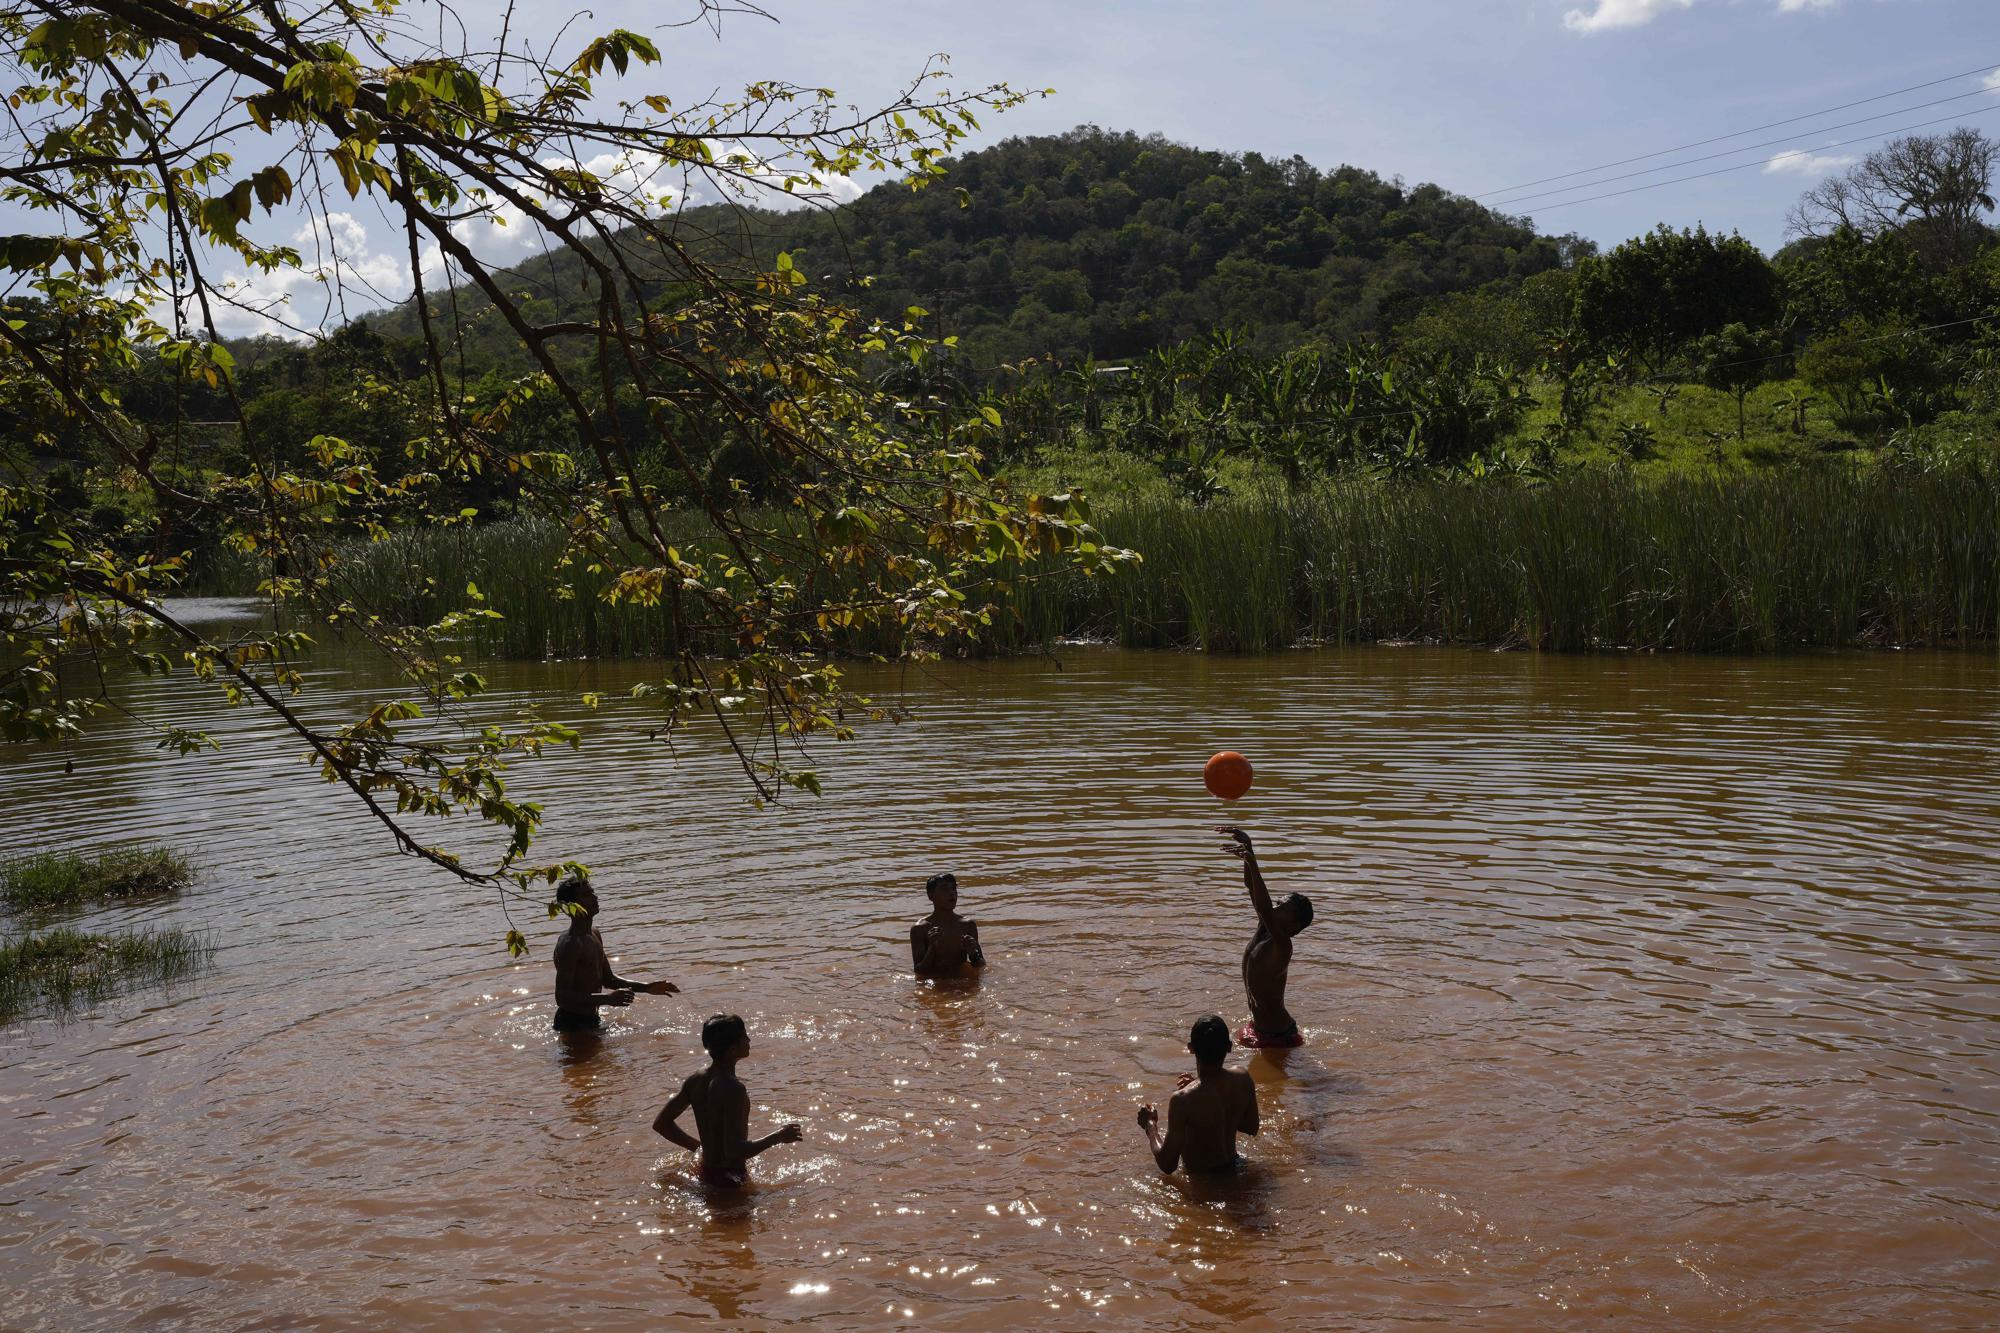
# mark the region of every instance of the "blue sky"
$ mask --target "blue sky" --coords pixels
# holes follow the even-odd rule
[[[1803,190],[1881,141],[1829,146],[1944,117],[2000,135],[2000,0],[1209,0],[762,0],[772,19],[733,13],[716,33],[701,25],[671,26],[695,14],[695,0],[595,0],[587,13],[529,0],[513,14],[512,36],[570,59],[589,36],[622,26],[655,37],[665,60],[599,92],[608,97],[667,92],[679,107],[771,77],[833,88],[862,107],[878,107],[935,53],[950,52],[957,84],[1056,88],[1056,94],[990,120],[972,147],[1009,135],[1057,132],[1083,123],[1162,134],[1200,147],[1304,157],[1324,169],[1347,163],[1472,195],[1554,232],[1577,231],[1608,246],[1661,223],[1738,231],[1769,252],[1784,243],[1785,212]],[[327,215],[310,219],[299,205],[251,224],[260,238],[298,243],[308,267],[270,275],[231,273],[240,307],[223,312],[224,333],[277,332],[255,309],[283,316],[293,337],[409,294],[408,250],[374,201],[335,198]],[[1669,178],[1744,162],[1746,169],[1572,206],[1565,199],[1646,185],[1651,175],[1591,188],[1586,174],[1554,198],[1497,190],[1945,79],[1954,81],[1770,131],[1597,173],[1611,176],[1740,147],[1744,151],[1661,173]],[[539,246],[530,227],[467,220],[455,228],[491,262],[509,262]],[[461,0],[456,11],[476,46],[488,47],[506,11],[500,0]],[[406,0],[406,13],[425,32],[435,23],[429,0]],[[1916,106],[1960,94],[1949,106]]]
[[[769,0],[773,23],[742,15],[725,20],[720,41],[700,27],[666,33],[667,77],[679,86],[778,75],[835,87],[856,101],[881,92],[936,51],[950,52],[961,81],[1056,87],[1057,95],[990,121],[982,140],[1091,124],[1153,132],[1203,147],[1301,156],[1325,168],[1345,162],[1474,194],[1746,128],[1977,68],[2000,69],[2000,0],[1274,0],[1228,3],[1011,0],[1007,3],[945,3],[940,0]],[[1755,161],[1752,169],[1568,208],[1547,199],[1519,205],[1547,231],[1577,230],[1609,245],[1661,222],[1739,230],[1768,251],[1782,244],[1785,210],[1828,162],[1868,151],[1870,142],[1827,151],[1827,143],[1956,113],[2000,136],[2000,93],[1822,134],[1818,127],[1981,88],[1975,77],[1748,138],[1784,142],[1665,175]],[[622,2],[592,7],[598,25],[653,30],[679,7]],[[1791,149],[1790,171],[1765,171],[1770,156]],[[1726,150],[1727,142],[1636,167]]]

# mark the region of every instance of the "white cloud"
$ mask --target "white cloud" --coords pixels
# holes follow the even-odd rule
[[[1592,0],[1594,9],[1572,9],[1564,15],[1564,25],[1571,30],[1584,33],[1595,33],[1642,26],[1667,13],[1691,8],[1695,0]],[[1779,13],[1815,12],[1837,8],[1842,0],[1777,0],[1776,9]]]
[[[363,312],[407,300],[413,290],[408,243],[398,224],[381,218],[382,248],[376,250],[369,226],[352,213],[335,211],[307,221],[291,238],[301,265],[270,272],[238,270],[219,281],[222,300],[213,307],[218,331],[226,336],[268,334],[300,340]],[[774,165],[738,142],[707,140],[717,170],[708,172],[642,150],[602,154],[579,164],[625,205],[659,217],[696,204],[729,201],[777,210],[850,202],[866,188],[848,176],[819,176]],[[505,268],[543,250],[550,239],[517,205],[501,199],[449,225],[452,236],[487,265]],[[463,278],[435,241],[425,238],[417,256],[428,291]],[[577,168],[575,160],[551,157],[541,163],[548,168]],[[200,312],[190,305],[186,316],[196,320]],[[807,177],[786,187],[788,177]]]
[[[1996,69],[1985,78],[1983,86],[1988,91],[2000,92],[2000,69]]]
[[[1564,15],[1564,26],[1574,31],[1592,33],[1645,25],[1667,11],[1690,8],[1694,0],[1595,0],[1596,8],[1589,12],[1573,9]]]
[[[1802,149],[1785,151],[1771,157],[1764,166],[1764,174],[1787,174],[1810,178],[1816,178],[1855,164],[1859,159],[1853,155],[1821,154]]]
[[[412,289],[407,253],[371,251],[368,227],[351,213],[337,211],[309,220],[289,238],[301,261],[298,267],[283,267],[271,272],[242,271],[223,277],[217,286],[223,299],[212,307],[218,331],[226,336],[270,333],[293,338],[306,336],[290,326],[313,329],[339,320],[347,303],[366,308],[402,300]],[[190,303],[185,316],[198,319],[199,309]]]

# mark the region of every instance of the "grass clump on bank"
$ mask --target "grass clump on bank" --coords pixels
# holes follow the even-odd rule
[[[194,976],[208,968],[215,948],[204,936],[177,928],[115,935],[88,934],[66,928],[0,943],[0,1018],[11,1018],[34,1011],[62,1013],[100,1001],[132,985],[160,985]]]
[[[127,848],[91,855],[51,853],[28,857],[0,865],[0,904],[15,912],[48,912],[104,901],[178,893],[192,884],[193,870],[187,858],[172,850],[152,848]]]

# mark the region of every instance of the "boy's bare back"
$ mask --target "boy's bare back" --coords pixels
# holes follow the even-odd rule
[[[1230,1168],[1238,1162],[1235,1141],[1237,1133],[1255,1136],[1260,1128],[1255,1083],[1247,1073],[1220,1068],[1178,1090],[1169,1101],[1166,1141],[1190,1171],[1216,1171]]]
[[[712,1068],[690,1075],[674,1102],[684,1104],[692,1111],[699,1140],[703,1171],[741,1171],[747,1160],[743,1150],[748,1134],[749,1101],[746,1088],[732,1073]]]

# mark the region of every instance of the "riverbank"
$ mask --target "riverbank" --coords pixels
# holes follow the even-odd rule
[[[985,654],[1033,651],[1062,639],[1091,638],[1133,647],[1257,653],[1312,642],[1426,641],[1565,651],[1640,650],[1770,652],[1818,646],[1972,646],[2000,635],[2000,473],[1987,466],[1914,473],[1868,466],[1641,480],[1614,469],[1577,470],[1547,483],[1353,480],[1235,497],[1202,509],[1179,501],[1099,499],[1097,522],[1107,542],[1142,552],[1143,565],[1108,577],[1027,578],[985,591],[996,607],[991,631],[978,643],[942,645],[946,652]],[[476,628],[478,650],[508,657],[659,656],[681,645],[658,609],[602,602],[603,577],[575,570],[553,585],[562,536],[554,527],[505,521],[477,528],[408,530],[346,552],[341,579],[350,596],[401,616],[431,618],[475,603],[502,615]],[[207,591],[230,596],[254,592],[258,572],[241,564],[219,570]],[[895,645],[841,644],[861,653]]]

